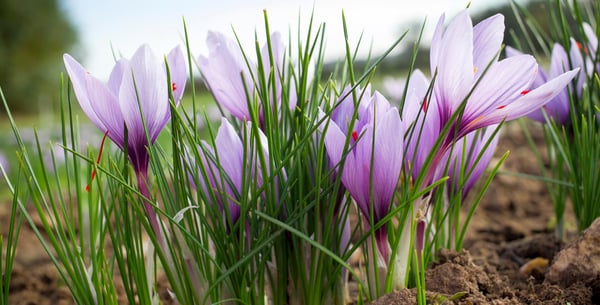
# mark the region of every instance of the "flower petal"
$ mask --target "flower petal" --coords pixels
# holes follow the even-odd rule
[[[105,127],[104,132],[108,131],[108,137],[118,146],[122,149],[124,148],[124,120],[119,108],[119,102],[116,96],[108,88],[104,83],[93,77],[89,76],[86,82],[86,87],[88,94],[89,100],[93,101],[90,106],[95,116],[101,123]],[[89,118],[93,117],[88,114]]]
[[[346,136],[334,121],[330,121],[327,126],[327,121],[323,123],[323,129],[325,129],[325,133],[323,138],[324,142],[331,166],[332,167],[336,166],[340,163],[344,149],[345,144],[346,140]]]
[[[184,93],[187,80],[187,67],[184,55],[179,45],[169,52],[167,56],[167,61],[169,68],[171,84],[171,90],[173,91],[174,103],[178,105]]]
[[[480,81],[476,86],[466,106],[462,121],[467,124],[488,113],[494,112],[499,108],[503,108],[520,96],[524,91],[532,89],[531,84],[535,78],[538,68],[535,60],[532,56],[526,55],[520,55],[507,58],[498,62],[490,67],[482,77]]]
[[[93,77],[74,59],[68,54],[64,54],[63,58],[65,67],[73,85],[73,90],[82,109],[93,123],[97,127],[104,132],[108,130],[106,126],[98,116],[93,108],[89,97],[87,81],[88,78]]]
[[[456,109],[468,94],[472,85],[474,77],[473,54],[473,28],[472,23],[467,11],[465,9],[455,17],[448,26],[445,32],[440,46],[440,50],[435,51],[439,54],[437,67],[438,77],[436,81],[436,98],[444,114],[447,115],[452,111]]]
[[[403,159],[403,135],[404,133],[398,111],[395,107],[389,110],[380,120],[376,125],[375,136],[375,146],[373,150],[374,157],[373,161],[372,174],[373,187],[372,188],[374,200],[376,221],[378,221],[387,215],[395,192],[399,177]],[[365,143],[371,146],[371,143]]]
[[[130,60],[131,66],[131,71],[125,71],[119,93],[119,97],[121,108],[128,130],[129,143],[135,146],[146,145],[146,136],[144,126],[145,121],[151,143],[153,143],[164,126],[165,122],[165,118],[170,112],[167,89],[168,87],[167,81],[163,66],[147,45],[142,45],[135,53]],[[141,107],[144,122],[139,111]]]
[[[233,187],[239,192],[241,189],[242,184],[243,160],[244,148],[241,140],[232,125],[228,122],[226,118],[222,118],[220,127],[218,130],[215,140],[216,149],[218,153],[218,160],[223,171],[228,175]]]
[[[562,74],[539,87],[522,96],[502,109],[498,109],[484,116],[475,123],[470,126],[471,130],[472,130],[493,124],[499,123],[503,120],[509,121],[524,116],[548,103],[551,99],[561,92],[577,74],[579,72],[579,68],[578,68]]]
[[[492,61],[496,61],[500,50],[504,35],[504,16],[500,14],[496,14],[496,15],[489,17],[475,25],[473,29],[473,58],[474,62],[473,63],[476,70],[476,77],[478,77]]]
[[[252,76],[249,74],[248,67],[245,62],[239,49],[234,43],[221,33],[209,31],[207,37],[207,43],[209,50],[209,57],[199,56],[199,66],[204,81],[218,103],[230,112],[234,116],[240,119],[249,119],[250,115],[248,107],[246,91],[253,92]],[[242,81],[242,74],[244,78]]]

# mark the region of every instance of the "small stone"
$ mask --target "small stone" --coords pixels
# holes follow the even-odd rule
[[[522,275],[528,276],[535,272],[542,273],[547,268],[549,263],[548,259],[543,258],[541,257],[537,257],[527,262],[520,267],[520,271]]]
[[[587,286],[596,286],[600,280],[600,218],[597,218],[592,224],[579,238],[567,246],[557,254],[546,275],[546,281],[560,286],[566,288],[576,283],[581,283]]]

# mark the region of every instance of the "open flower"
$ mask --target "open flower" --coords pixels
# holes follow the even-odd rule
[[[498,57],[503,39],[504,25],[504,17],[498,14],[488,18],[473,26],[467,10],[463,10],[444,28],[445,15],[441,16],[433,36],[430,54],[430,69],[436,78],[432,88],[431,97],[427,96],[423,80],[417,81],[410,80],[409,86],[417,86],[417,89],[408,88],[408,92],[414,92],[414,96],[406,101],[412,105],[405,104],[403,118],[407,125],[421,128],[426,135],[424,146],[418,142],[418,153],[415,147],[407,147],[407,158],[418,155],[423,151],[430,149],[441,134],[444,127],[449,124],[449,128],[433,158],[425,182],[430,183],[440,161],[452,144],[464,136],[480,128],[523,117],[546,104],[562,91],[575,76],[578,69],[565,72],[536,87],[535,80],[538,73],[538,65],[533,57],[529,55],[513,56],[499,61]],[[423,159],[410,161],[414,177],[416,169],[421,170]],[[420,71],[416,71],[412,76],[422,78]],[[414,114],[415,109],[425,114]],[[422,121],[415,120],[425,117]],[[414,112],[407,115],[407,111]]]
[[[138,175],[145,176],[148,168],[149,158],[147,147],[155,141],[162,129],[169,120],[171,115],[169,102],[171,89],[175,104],[179,103],[184,91],[187,75],[184,55],[179,47],[174,48],[168,55],[166,59],[170,73],[171,84],[167,83],[168,78],[165,62],[157,58],[147,45],[141,45],[130,60],[125,58],[118,60],[111,73],[107,84],[101,81],[88,72],[74,59],[68,54],[64,54],[64,63],[72,83],[75,94],[83,111],[97,127],[101,130],[120,148],[124,151],[126,145],[130,161]],[[147,130],[150,144],[146,135]],[[125,141],[127,131],[127,144]]]
[[[262,127],[264,116],[262,112],[265,107],[260,104],[268,102],[279,107],[285,99],[288,103],[288,108],[294,108],[296,103],[293,83],[287,89],[293,92],[287,92],[289,99],[283,95],[282,81],[285,72],[284,61],[285,49],[279,31],[271,34],[271,51],[266,43],[261,51],[262,71],[259,66],[246,56],[235,42],[221,33],[208,31],[207,42],[209,50],[208,57],[201,55],[199,59],[199,66],[204,81],[218,103],[236,117],[242,120],[248,120],[252,118],[248,105],[254,103],[253,99],[260,82],[259,72],[263,75],[268,85],[268,90],[272,91],[271,83],[275,81],[276,91],[276,96],[269,95],[272,101],[260,101],[258,113],[259,119]],[[274,62],[271,61],[270,52]]]
[[[357,90],[357,97],[368,100],[368,107],[362,108],[363,101],[354,104],[352,95],[341,101],[339,107],[338,119],[334,120],[332,115],[332,120],[325,131],[324,139],[327,153],[332,164],[339,164],[345,158],[342,171],[342,182],[355,201],[368,223],[377,223],[387,215],[390,209],[402,165],[403,147],[403,129],[397,108],[391,107],[388,101],[377,91],[372,96],[364,94]],[[385,262],[389,263],[389,246],[386,229],[384,225],[375,231],[379,253]],[[353,114],[345,110],[352,105],[358,105],[358,116],[354,124],[350,124]],[[350,144],[345,151],[348,135]]]
[[[440,18],[432,41],[431,52],[431,72],[438,74],[432,93],[438,105],[440,126],[444,126],[465,100],[464,111],[459,121],[455,122],[448,136],[447,144],[479,128],[522,117],[534,111],[547,103],[564,89],[567,84],[575,77],[578,69],[563,73],[534,88],[534,82],[538,73],[538,65],[533,57],[529,55],[514,56],[498,61],[498,55],[502,44],[504,28],[504,17],[499,14],[492,16],[473,26],[466,9],[453,19],[444,31],[444,15]]]

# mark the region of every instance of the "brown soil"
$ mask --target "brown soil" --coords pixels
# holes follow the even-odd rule
[[[546,280],[547,270],[558,252],[578,235],[573,233],[574,223],[571,212],[567,218],[567,226],[572,232],[564,241],[555,239],[551,225],[553,213],[552,205],[544,183],[530,179],[501,173],[492,183],[470,226],[465,243],[465,250],[459,253],[440,251],[438,260],[428,270],[426,276],[429,304],[600,304],[599,281],[586,282],[573,280],[566,284],[551,284]],[[48,304],[74,304],[70,294],[30,228],[24,224],[19,241],[17,256],[12,276],[9,304],[19,305]],[[531,149],[526,142],[519,125],[514,123],[506,126],[497,150],[498,155],[510,149],[511,153],[503,166],[503,171],[539,175],[539,170]],[[393,304],[416,304],[415,291],[406,289],[375,300],[372,305]],[[6,224],[9,207],[0,204],[0,224]],[[531,123],[531,131],[540,144],[542,140],[539,126]],[[2,235],[7,229],[2,227]],[[165,291],[159,291],[163,296]]]

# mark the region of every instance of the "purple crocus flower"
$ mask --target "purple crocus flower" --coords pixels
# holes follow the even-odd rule
[[[550,68],[548,73],[540,69],[536,79],[532,85],[536,87],[545,83],[550,79],[558,76],[571,68],[580,68],[578,75],[577,81],[574,88],[571,84],[562,90],[550,101],[537,110],[530,113],[528,117],[536,121],[544,123],[546,120],[544,113],[558,123],[564,125],[569,121],[570,113],[570,107],[569,92],[575,90],[576,95],[580,96],[582,91],[583,85],[585,79],[583,73],[583,58],[579,49],[575,41],[571,39],[571,47],[568,55],[564,48],[559,44],[554,44],[551,56]],[[507,57],[521,55],[522,53],[510,47],[506,47],[506,53]]]
[[[460,121],[455,122],[445,143],[449,144],[453,141],[479,128],[522,117],[534,111],[547,103],[562,90],[576,75],[577,69],[563,73],[535,88],[533,86],[538,73],[538,66],[534,58],[529,55],[514,56],[498,61],[498,54],[502,44],[504,28],[504,17],[498,14],[488,18],[473,27],[468,11],[464,10],[453,19],[445,30],[443,27],[445,16],[440,17],[431,45],[431,71],[438,74],[433,90],[433,95],[438,105],[440,126],[444,126],[466,99],[464,111]]]
[[[215,139],[215,149],[203,140],[200,151],[200,159],[205,174],[199,173],[198,181],[199,187],[206,194],[211,194],[215,196],[208,195],[208,199],[214,199],[223,213],[228,217],[228,223],[233,226],[240,218],[240,207],[239,202],[243,193],[242,185],[244,177],[255,179],[253,189],[260,189],[263,183],[262,170],[255,170],[258,166],[257,161],[256,147],[266,145],[266,138],[259,129],[256,133],[260,139],[253,145],[249,144],[251,135],[250,131],[253,126],[248,121],[246,127],[247,132],[246,147],[232,125],[223,117]],[[264,147],[262,153],[268,160],[268,151]]]
[[[209,50],[208,57],[201,55],[199,59],[199,65],[203,80],[217,102],[234,116],[241,120],[248,120],[252,118],[248,107],[249,99],[251,105],[259,82],[258,65],[245,56],[239,46],[232,40],[221,33],[208,31],[207,42]],[[271,34],[271,52],[274,62],[270,61],[269,46],[265,44],[261,51],[262,69],[261,73],[265,76],[267,83],[275,82],[276,90],[276,97],[269,93],[271,105],[280,106],[285,99],[281,82],[285,72],[284,61],[285,49],[279,31]],[[288,105],[290,109],[296,106],[294,87],[290,86]],[[260,104],[259,119],[262,127],[264,116]]]
[[[398,111],[395,107],[391,107],[388,101],[377,91],[371,96],[361,95],[357,89],[357,96],[370,101],[366,109],[361,108],[362,101],[358,102],[358,118],[353,126],[350,121],[353,116],[345,108],[356,105],[351,97],[341,101],[339,106],[340,112],[332,115],[332,119],[325,132],[324,139],[327,152],[332,164],[340,164],[345,154],[345,162],[343,163],[342,182],[357,204],[368,223],[377,223],[387,215],[390,209],[402,165],[403,149],[403,128]],[[376,230],[375,234],[379,252],[385,262],[389,263],[389,245],[387,241],[387,232],[384,226]],[[344,150],[348,135],[351,137],[349,147]],[[339,119],[333,120],[337,114]],[[352,130],[347,129],[352,126]]]
[[[432,41],[430,55],[430,68],[436,79],[433,86],[430,100],[425,96],[423,80],[417,82],[418,90],[409,88],[409,92],[414,91],[416,95],[408,101],[414,105],[405,105],[403,117],[407,125],[414,125],[414,121],[406,117],[424,117],[416,115],[405,115],[408,110],[420,109],[428,115],[422,124],[416,124],[417,128],[426,128],[425,132],[432,136],[425,139],[438,139],[444,126],[452,124],[434,157],[426,178],[426,183],[430,182],[442,157],[452,144],[469,133],[483,127],[523,117],[541,107],[562,91],[577,73],[577,69],[566,72],[536,87],[534,82],[538,72],[538,65],[531,55],[518,55],[498,61],[498,55],[502,44],[504,28],[504,17],[498,14],[488,18],[473,26],[467,10],[463,10],[444,28],[444,14],[439,20]],[[408,147],[407,158],[418,155],[414,148]],[[456,121],[450,122],[451,118],[461,108],[463,112]],[[421,153],[433,145],[426,143],[424,149],[419,142],[418,149]],[[413,176],[416,168],[420,169],[422,164],[413,161]]]
[[[125,58],[118,60],[111,73],[107,83],[104,83],[85,70],[79,63],[68,54],[64,54],[64,63],[71,80],[75,94],[82,109],[93,123],[101,130],[120,148],[124,151],[126,144],[130,161],[138,177],[146,177],[149,159],[147,147],[153,143],[171,116],[169,100],[171,89],[175,105],[179,103],[184,91],[187,76],[185,59],[179,46],[175,48],[168,54],[166,59],[169,68],[171,84],[168,84],[165,63],[156,56],[147,45],[141,45],[130,60]],[[147,130],[150,142],[148,143],[145,130]],[[128,143],[125,143],[125,130],[127,134]]]

